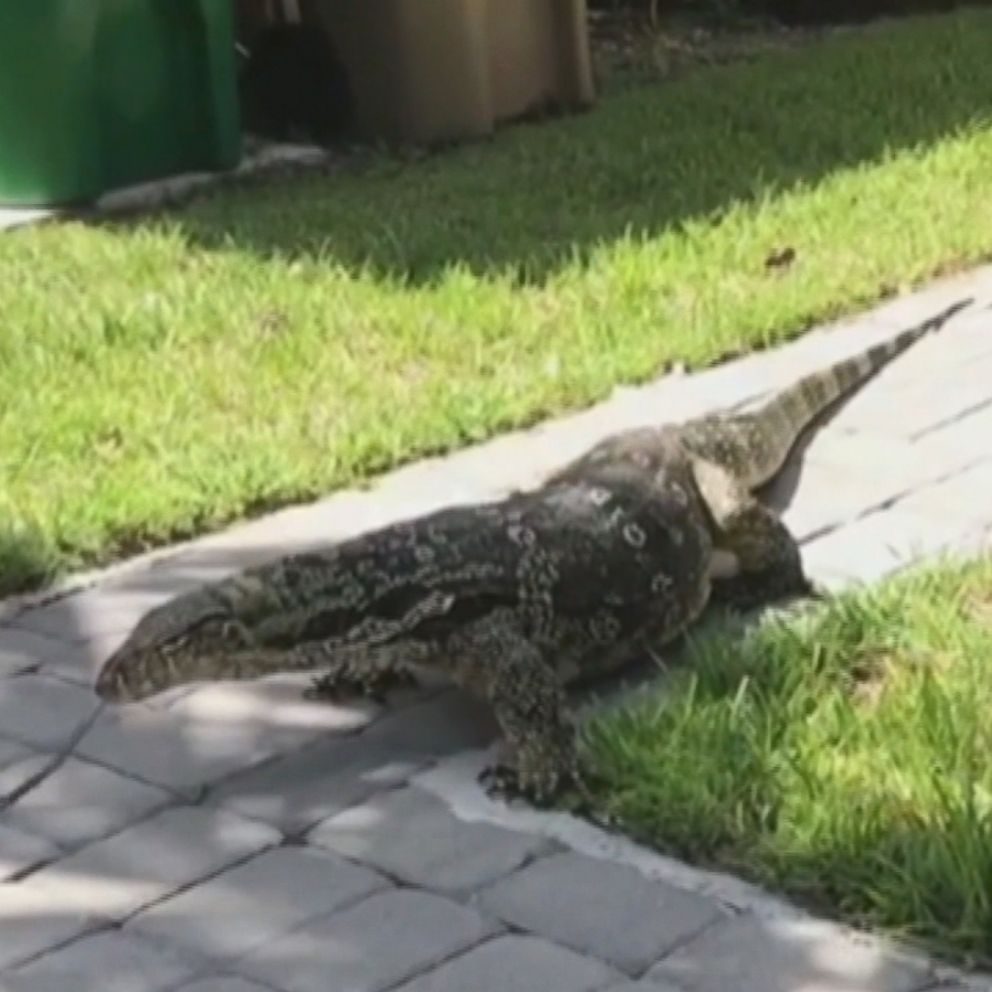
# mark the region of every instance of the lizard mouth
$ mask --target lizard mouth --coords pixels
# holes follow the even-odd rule
[[[155,687],[147,677],[147,665],[142,663],[142,659],[122,656],[118,653],[110,656],[100,670],[95,681],[94,690],[101,699],[115,703],[124,703],[137,701],[154,692]]]
[[[190,660],[186,657],[162,651],[136,652],[121,650],[108,658],[99,672],[94,684],[95,693],[105,701],[117,703],[137,702],[187,681],[185,670]]]

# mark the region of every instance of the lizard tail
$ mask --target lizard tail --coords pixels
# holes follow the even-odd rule
[[[869,379],[890,361],[922,337],[944,325],[950,318],[974,301],[970,297],[955,303],[940,313],[855,356],[808,375],[775,395],[760,407],[742,413],[700,418],[684,425],[682,433],[687,448],[695,454],[725,468],[742,487],[753,490],[770,481],[781,468],[798,438],[814,419],[838,400]]]
[[[892,360],[924,336],[940,328],[957,313],[971,304],[974,300],[970,298],[955,303],[943,311],[848,359],[840,361],[826,369],[809,374],[779,393],[752,414],[769,423],[780,425],[780,436],[798,435],[806,425],[835,402],[867,381]],[[787,450],[782,453],[782,460],[788,454]]]

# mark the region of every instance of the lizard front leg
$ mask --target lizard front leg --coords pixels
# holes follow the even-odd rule
[[[538,803],[546,803],[562,786],[570,783],[581,786],[574,729],[558,677],[541,652],[526,636],[513,612],[507,610],[496,612],[454,635],[448,645],[452,676],[458,684],[487,700],[491,705],[504,736],[500,765],[483,773],[491,780],[490,793],[520,792]]]
[[[287,653],[286,667],[297,671],[322,670],[322,674],[316,676],[304,694],[307,699],[336,701],[355,696],[366,697],[381,703],[390,691],[398,688],[416,686],[417,681],[409,666],[412,658],[395,645],[375,646],[342,644],[338,641],[312,641],[296,646]]]

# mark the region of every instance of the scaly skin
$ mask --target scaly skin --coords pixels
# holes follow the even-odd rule
[[[96,689],[105,700],[134,700],[190,680],[246,678],[277,670],[324,670],[323,689],[350,688],[357,682],[381,687],[411,664],[435,665],[492,705],[507,743],[507,766],[500,778],[542,801],[564,781],[577,779],[572,727],[561,688],[573,678],[619,664],[636,645],[668,641],[694,620],[707,603],[712,542],[687,459],[683,458],[675,431],[655,431],[653,455],[640,460],[611,462],[496,504],[453,508],[359,537],[323,552],[284,558],[179,597],[148,614],[99,673]]]
[[[672,640],[699,616],[710,596],[712,578],[721,595],[744,604],[808,591],[797,544],[782,523],[751,494],[778,471],[800,434],[815,416],[961,307],[957,306],[854,359],[804,378],[753,413],[707,416],[682,425],[629,431],[601,442],[535,489],[493,504],[453,508],[373,532],[316,553],[285,557],[182,596],[149,613],[103,666],[95,686],[102,699],[131,701],[192,680],[250,678],[278,670],[322,670],[319,692],[355,689],[379,693],[415,665],[434,665],[492,705],[505,739],[507,764],[499,778],[542,802],[568,781],[579,782],[571,719],[562,688],[575,678],[610,671],[639,650]]]

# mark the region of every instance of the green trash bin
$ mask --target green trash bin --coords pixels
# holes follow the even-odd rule
[[[112,188],[191,170],[213,170],[234,167],[241,154],[231,0],[2,0],[0,7],[0,204],[41,206],[85,202]]]

